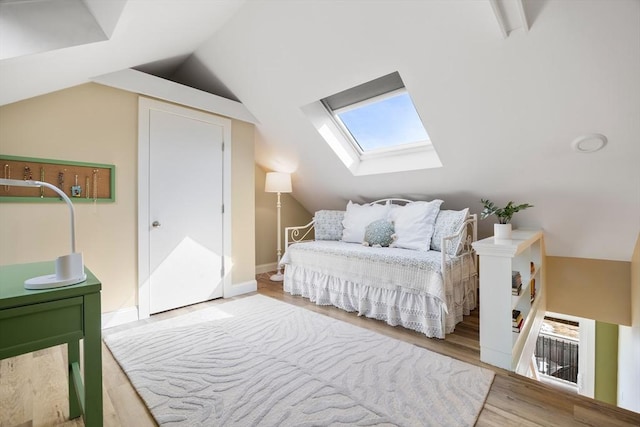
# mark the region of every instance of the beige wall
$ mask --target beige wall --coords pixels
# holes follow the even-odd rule
[[[619,331],[618,387],[617,404],[625,408],[640,413],[640,379],[640,365],[638,362],[640,359],[640,234],[639,232],[631,262],[631,310],[632,326],[628,327],[620,326]]]
[[[546,260],[547,272],[547,310],[619,325],[631,325],[631,266],[629,262],[548,256]]]
[[[636,244],[631,263],[631,309],[632,325],[634,328],[638,349],[640,349],[640,233],[638,233]]]
[[[277,224],[276,207],[277,197],[276,193],[267,193],[264,191],[265,185],[266,171],[256,164],[255,169],[255,256],[256,267],[262,266],[266,264],[276,263],[277,259],[276,249],[277,247]],[[281,219],[283,232],[282,243],[284,251],[284,228],[290,226],[305,225],[311,221],[312,215],[289,194],[281,194]],[[295,187],[295,179],[293,184]]]
[[[232,231],[232,257],[233,261],[232,274],[232,284],[239,284],[251,280],[255,280],[255,202],[254,167],[255,163],[254,154],[254,124],[233,120],[232,125]]]
[[[137,228],[136,224],[137,170],[137,95],[95,84],[87,84],[0,107],[0,150],[1,154],[112,164],[116,165],[116,203],[76,204],[77,249],[83,252],[85,263],[103,283],[102,302],[103,312],[136,305],[137,271]],[[0,208],[0,263],[7,264],[50,260],[69,252],[68,237],[68,210],[58,203],[44,204],[1,203]]]
[[[96,84],[86,84],[80,86],[0,107],[0,154],[112,164],[116,164],[116,202],[100,204],[76,204],[77,248],[83,252],[86,264],[103,283],[102,300],[102,312],[108,312],[137,305],[137,175],[138,95]],[[49,260],[68,252],[68,211],[58,204],[1,203],[0,208],[0,264],[7,264]],[[232,120],[232,251],[233,261],[232,280],[234,284],[254,279],[255,254],[254,189],[254,125]]]

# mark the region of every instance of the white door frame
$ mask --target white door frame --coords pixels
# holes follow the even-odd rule
[[[595,383],[595,320],[559,313],[546,311],[545,316],[553,317],[570,321],[577,322],[579,326],[578,363],[578,383],[577,381],[578,394],[594,399]]]
[[[224,268],[223,287],[223,297],[227,296],[231,287],[231,170],[231,120],[203,112],[139,96],[138,121],[138,236],[138,314],[140,319],[150,317],[150,290],[149,286],[150,268],[149,250],[151,225],[149,216],[150,156],[150,110],[157,110],[211,123],[221,126],[223,130],[223,196],[224,212],[222,217],[223,227],[223,264]]]

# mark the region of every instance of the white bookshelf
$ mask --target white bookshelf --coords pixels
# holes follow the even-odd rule
[[[530,367],[538,333],[546,310],[545,279],[545,262],[543,233],[538,230],[527,230],[517,229],[512,232],[511,240],[499,240],[492,237],[472,243],[480,259],[480,344],[481,352],[480,357],[483,362],[522,374],[527,375]],[[522,279],[522,289],[519,296],[512,295],[511,286],[512,271],[519,271]],[[520,310],[524,319],[520,333],[512,332],[512,313],[513,309]],[[535,299],[531,300],[531,286],[535,286]]]

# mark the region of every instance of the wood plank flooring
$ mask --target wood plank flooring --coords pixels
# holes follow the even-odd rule
[[[479,362],[479,330],[477,310],[465,319],[446,340],[430,339],[418,333],[399,327],[391,327],[382,322],[365,318],[331,307],[319,307],[303,298],[289,295],[283,292],[281,284],[270,282],[267,274],[258,276],[258,293],[372,330],[466,362],[492,369],[497,374],[477,423],[482,426],[640,426],[640,415],[600,402],[554,389],[549,386]],[[0,427],[52,426],[83,426],[81,419],[68,420],[66,369],[66,347],[58,346],[52,348],[0,361]],[[104,426],[156,426],[148,410],[107,348],[103,345]],[[141,322],[152,322],[172,317],[208,306],[224,303],[226,300],[216,300],[156,315]],[[123,325],[117,329],[125,329],[129,325]]]

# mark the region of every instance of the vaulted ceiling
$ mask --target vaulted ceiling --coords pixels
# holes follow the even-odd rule
[[[0,61],[0,105],[90,81],[91,77],[129,67],[159,74],[242,102],[257,119],[256,161],[265,168],[294,173],[294,196],[310,211],[326,208],[343,208],[347,200],[362,201],[392,196],[419,199],[442,198],[445,208],[481,211],[480,198],[489,198],[502,205],[510,200],[532,203],[536,207],[515,215],[516,226],[542,227],[546,233],[547,252],[552,255],[629,261],[640,227],[640,0],[558,1],[554,0],[386,1],[242,1],[128,0],[109,41],[67,48]],[[400,73],[443,164],[443,168],[355,177],[347,170],[300,109],[326,96],[395,71]],[[581,135],[603,133],[609,141],[603,150],[589,154],[574,152],[570,144]],[[505,13],[505,38],[493,7],[511,8],[522,3],[526,18],[524,29],[512,24],[513,14]],[[491,222],[483,221],[480,234],[490,234]]]

